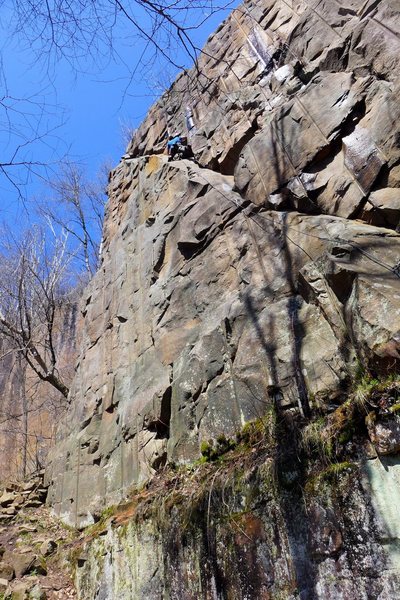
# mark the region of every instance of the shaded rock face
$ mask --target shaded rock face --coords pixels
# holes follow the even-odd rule
[[[110,528],[99,537],[84,547],[77,567],[77,582],[81,600],[117,598],[121,600],[140,599],[180,598],[184,600],[224,598],[242,600],[258,599],[307,600],[322,599],[359,600],[374,598],[389,600],[399,597],[399,555],[394,540],[398,534],[398,521],[392,508],[399,499],[392,483],[399,483],[399,460],[394,462],[384,458],[382,462],[372,460],[364,471],[343,473],[335,485],[325,484],[301,497],[289,486],[282,487],[271,479],[268,461],[243,474],[224,473],[224,478],[214,477],[213,486],[205,488],[198,503],[194,504],[190,492],[185,505],[179,505],[166,512],[159,510],[157,519],[129,523],[119,528]],[[393,544],[389,560],[385,550]]]
[[[289,2],[266,0],[244,3],[208,41],[197,70],[183,74],[153,108],[137,132],[122,161],[111,174],[101,266],[84,297],[82,345],[71,392],[68,418],[59,426],[59,438],[47,471],[50,504],[65,521],[82,527],[94,521],[104,505],[120,502],[132,487],[149,479],[167,463],[185,464],[199,458],[201,444],[222,434],[232,437],[247,421],[260,417],[272,403],[280,413],[306,420],[318,411],[326,413],[342,402],[358,364],[379,376],[398,371],[400,355],[400,237],[398,233],[400,180],[398,77],[400,19],[396,2]],[[350,582],[339,584],[327,567],[326,580],[332,582],[329,593],[315,564],[341,556],[345,525],[338,528],[334,523],[350,523],[354,514],[344,506],[315,503],[315,520],[330,521],[307,547],[314,574],[313,594],[319,598],[392,598],[390,576],[380,592],[355,591],[356,562],[342,564]],[[198,161],[169,161],[163,153],[167,131],[187,133]],[[364,533],[376,539],[376,548],[386,556],[382,536],[375,537],[368,487],[360,487],[356,501],[371,515]],[[143,530],[131,553],[157,554],[158,541]],[[301,548],[309,523],[301,512],[299,526],[284,543]],[[219,598],[211,573],[204,574],[209,590],[200,597],[199,587],[183,598]],[[122,598],[120,587],[104,586],[89,598]],[[260,578],[269,578],[275,557],[260,553]],[[397,452],[398,429],[387,432],[387,453]],[[351,555],[360,551],[356,533],[345,539]],[[152,596],[139,587],[125,597],[161,597],[158,587]],[[299,598],[288,574],[286,596]],[[238,596],[239,582],[229,598],[251,598],[251,590]],[[386,434],[377,425],[370,437],[381,441]],[[230,554],[229,570],[245,559]],[[185,118],[190,112],[195,126],[185,132]],[[103,565],[106,579],[113,571],[111,561]],[[272,598],[265,582],[261,598]],[[264,541],[263,526],[253,526]],[[368,558],[365,562],[360,578],[368,572]],[[94,566],[85,576],[97,578]]]

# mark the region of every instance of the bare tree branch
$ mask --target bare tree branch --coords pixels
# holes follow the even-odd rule
[[[99,247],[101,236],[104,208],[106,197],[105,191],[106,187],[104,176],[95,182],[88,182],[79,166],[67,162],[62,167],[61,174],[50,182],[51,194],[50,199],[43,201],[39,204],[39,212],[53,231],[57,234],[56,229],[62,230],[68,234],[69,238],[66,250],[73,259],[77,271],[82,270],[79,263],[83,264],[86,274],[86,278],[91,278],[97,269],[99,258]]]
[[[57,358],[55,350],[55,337],[57,333],[56,314],[62,299],[62,290],[69,263],[66,249],[68,238],[66,233],[57,239],[53,239],[51,245],[47,242],[44,231],[36,225],[24,238],[23,242],[17,242],[10,234],[0,254],[1,263],[0,284],[0,334],[8,339],[11,345],[21,353],[28,364],[40,379],[49,383],[66,398],[68,394],[68,388],[57,368]]]

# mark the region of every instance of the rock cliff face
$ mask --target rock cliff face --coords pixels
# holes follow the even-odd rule
[[[111,526],[86,546],[78,561],[77,581],[81,599],[185,599],[296,600],[334,600],[399,599],[399,585],[398,520],[391,507],[398,504],[399,471],[393,477],[393,469],[397,463],[383,457],[382,464],[372,463],[361,477],[349,469],[342,473],[333,495],[327,480],[317,491],[306,491],[300,497],[287,482],[273,482],[270,469],[271,463],[264,456],[261,465],[254,457],[252,467],[245,475],[239,467],[233,474],[227,466],[219,466],[218,473],[209,480],[210,487],[194,500],[195,492],[188,485],[183,496],[174,497],[174,481],[169,488],[160,491],[168,500],[176,502],[175,508],[165,513],[161,510],[143,520],[121,518],[118,527]],[[373,505],[370,499],[371,485],[375,494]],[[285,476],[296,477],[295,467]],[[188,473],[189,485],[193,483]],[[394,486],[398,492],[392,495]]]
[[[347,415],[349,390],[361,369],[381,379],[399,370],[400,322],[400,235],[396,232],[400,214],[400,106],[399,102],[400,16],[396,0],[300,1],[245,1],[208,41],[196,69],[181,75],[149,113],[117,168],[111,174],[101,268],[88,288],[84,302],[83,341],[71,395],[71,407],[47,473],[54,511],[72,524],[91,524],[103,506],[120,502],[132,486],[146,482],[167,464],[190,464],[222,437],[233,438],[248,421],[262,418],[272,406],[285,426],[276,456],[291,460],[281,498],[265,490],[262,464],[256,463],[243,486],[232,484],[218,496],[230,514],[249,512],[251,523],[238,523],[236,535],[220,526],[223,511],[205,500],[200,507],[209,514],[187,534],[178,511],[168,517],[170,529],[153,518],[138,528],[135,523],[91,545],[88,565],[79,576],[82,598],[367,598],[394,599],[398,572],[399,529],[381,515],[388,510],[382,485],[399,495],[397,459],[387,459],[382,471],[376,453],[362,451],[368,438],[348,450],[356,460],[356,474],[346,468],[336,495],[330,490],[323,498],[309,491],[302,498],[303,472],[299,472],[296,431],[312,427],[318,432],[316,416],[328,419],[331,436],[345,427],[333,425],[331,415]],[[396,414],[396,390],[383,416],[374,412],[366,434],[383,455],[399,452],[400,428]],[[169,161],[163,153],[167,133],[186,132],[198,161]],[[256,588],[244,581],[243,561],[258,572]],[[253,500],[243,501],[244,489]]]

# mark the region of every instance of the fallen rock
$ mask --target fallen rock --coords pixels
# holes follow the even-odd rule
[[[14,578],[14,570],[12,566],[6,562],[2,561],[0,563],[0,578],[5,580],[10,581]]]
[[[396,417],[393,418],[382,420],[367,419],[367,425],[368,433],[371,441],[374,445],[378,454],[384,455],[395,454],[400,451],[400,419]]]
[[[22,483],[20,488],[22,492],[28,492],[33,491],[38,484],[39,483],[37,479],[33,479],[33,480],[25,482]]]
[[[41,587],[39,584],[35,584],[29,591],[29,596],[28,596],[30,600],[44,600],[48,597],[47,596],[45,592]]]
[[[4,594],[6,591],[8,587],[8,580],[3,578],[0,578],[0,594]]]
[[[47,568],[46,563],[43,556],[37,556],[31,568],[36,574],[45,576],[46,574],[47,576]]]
[[[15,494],[11,492],[4,492],[2,496],[0,498],[0,504],[2,507],[6,507],[13,503],[13,502],[15,499]]]
[[[17,538],[16,542],[18,546],[18,552],[21,554],[26,554],[31,552],[32,550],[32,545],[26,546],[23,545],[24,541],[26,542],[26,539],[20,537],[18,538]]]
[[[25,498],[21,493],[17,493],[15,496],[14,503],[13,501],[13,506],[19,507],[24,503],[25,499]]]
[[[0,513],[0,525],[5,525],[9,523],[12,519],[12,516]]]
[[[21,578],[30,571],[34,564],[37,557],[35,554],[31,553],[22,554],[20,553],[10,551],[6,551],[4,555],[4,561],[12,567],[15,573],[16,578]]]
[[[42,503],[45,502],[47,495],[47,488],[43,487],[40,487],[36,489],[35,494],[38,500],[40,500]]]
[[[8,492],[16,492],[19,488],[19,484],[15,482],[11,481],[10,481],[6,483],[5,487],[5,491]]]
[[[34,525],[23,524],[23,525],[18,526],[18,533],[21,534],[33,533],[37,531],[37,527]]]
[[[42,506],[43,502],[38,498],[32,497],[34,498],[30,498],[25,502],[24,506],[27,508],[37,508],[41,506]]]
[[[46,593],[40,585],[39,583],[26,582],[22,581],[12,587],[7,589],[4,598],[7,600],[46,600],[47,596]]]
[[[43,542],[40,547],[40,554],[45,557],[48,556],[56,551],[57,547],[57,543],[53,540],[52,539],[48,539]]]

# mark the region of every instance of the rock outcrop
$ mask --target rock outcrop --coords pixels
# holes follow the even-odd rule
[[[400,317],[398,300],[399,278],[391,270],[400,253],[400,236],[392,231],[330,215],[312,215],[247,207],[227,177],[189,163],[169,163],[163,155],[124,161],[115,172],[104,239],[103,265],[86,294],[84,346],[72,390],[73,398],[68,424],[73,431],[59,443],[54,460],[52,499],[58,512],[82,523],[105,500],[114,503],[122,498],[131,484],[143,481],[168,461],[191,461],[198,457],[201,442],[221,434],[231,435],[247,421],[261,415],[272,400],[283,409],[295,409],[306,415],[344,392],[357,360],[383,369],[396,363]],[[129,200],[122,202],[120,191],[129,182]]]
[[[318,485],[298,495],[290,481],[298,475],[297,466],[292,464],[290,470],[281,472],[281,481],[274,480],[272,465],[268,458],[261,461],[253,453],[251,469],[247,471],[239,461],[234,472],[229,464],[217,466],[211,478],[193,481],[193,474],[186,473],[187,485],[182,491],[173,479],[169,486],[157,490],[167,502],[158,501],[155,514],[146,518],[139,517],[128,519],[122,514],[83,549],[77,570],[77,583],[82,599],[142,599],[157,600],[161,598],[208,599],[218,598],[303,600],[392,599],[399,598],[399,555],[394,539],[399,533],[398,521],[391,507],[399,501],[398,490],[393,495],[394,488],[400,484],[398,464],[384,458],[381,463],[371,464],[361,475],[352,463],[344,463],[338,476],[327,470]],[[374,490],[374,504],[371,503],[371,484]],[[175,506],[167,511],[168,502]],[[394,538],[383,541],[388,534]]]
[[[132,486],[146,482],[166,465],[189,464],[201,456],[201,448],[223,436],[233,438],[248,421],[261,418],[273,405],[282,419],[316,427],[315,415],[328,415],[344,405],[357,370],[383,378],[400,370],[400,234],[400,110],[399,106],[400,16],[396,0],[294,2],[259,0],[244,2],[208,41],[196,68],[179,76],[169,91],[151,109],[110,180],[101,267],[86,291],[83,306],[84,327],[81,350],[70,397],[71,404],[48,469],[49,499],[57,515],[82,527],[98,519],[102,507],[122,501]],[[307,500],[310,513],[305,515],[297,466],[286,468],[290,493],[271,503],[254,489],[261,486],[258,470],[248,492],[258,503],[250,524],[241,525],[243,552],[220,555],[218,545],[238,544],[225,532],[215,531],[214,559],[224,573],[233,572],[245,557],[260,570],[260,587],[253,591],[238,580],[230,592],[205,565],[191,587],[186,585],[194,563],[207,552],[207,540],[198,541],[204,526],[190,532],[187,572],[174,571],[174,583],[167,584],[159,563],[168,569],[176,545],[176,560],[185,561],[184,526],[173,529],[181,541],[153,533],[157,520],[127,532],[118,568],[135,581],[128,585],[119,579],[112,562],[121,549],[111,532],[101,573],[91,565],[81,578],[82,598],[250,598],[377,598],[390,600],[396,597],[398,529],[377,525],[382,496],[375,484],[382,474],[377,457],[362,446],[357,458],[357,474],[334,496]],[[377,453],[398,453],[400,431],[396,412],[388,421],[378,415],[367,427]],[[197,161],[169,161],[163,152],[167,133],[184,132],[188,122],[188,133]],[[241,512],[240,486],[228,491],[230,512]],[[151,565],[141,580],[132,557],[141,552]],[[274,538],[268,510],[282,526]],[[387,461],[387,470],[398,480],[396,462]],[[285,431],[287,446],[296,435],[294,427]],[[286,507],[294,497],[298,515]],[[367,553],[376,552],[380,559],[372,563]],[[157,583],[152,588],[146,578],[150,572]],[[282,551],[286,567],[275,562]],[[328,430],[354,435],[342,427]],[[114,567],[112,584],[105,582]],[[310,530],[314,518],[318,531]],[[347,408],[338,414],[345,420]]]

